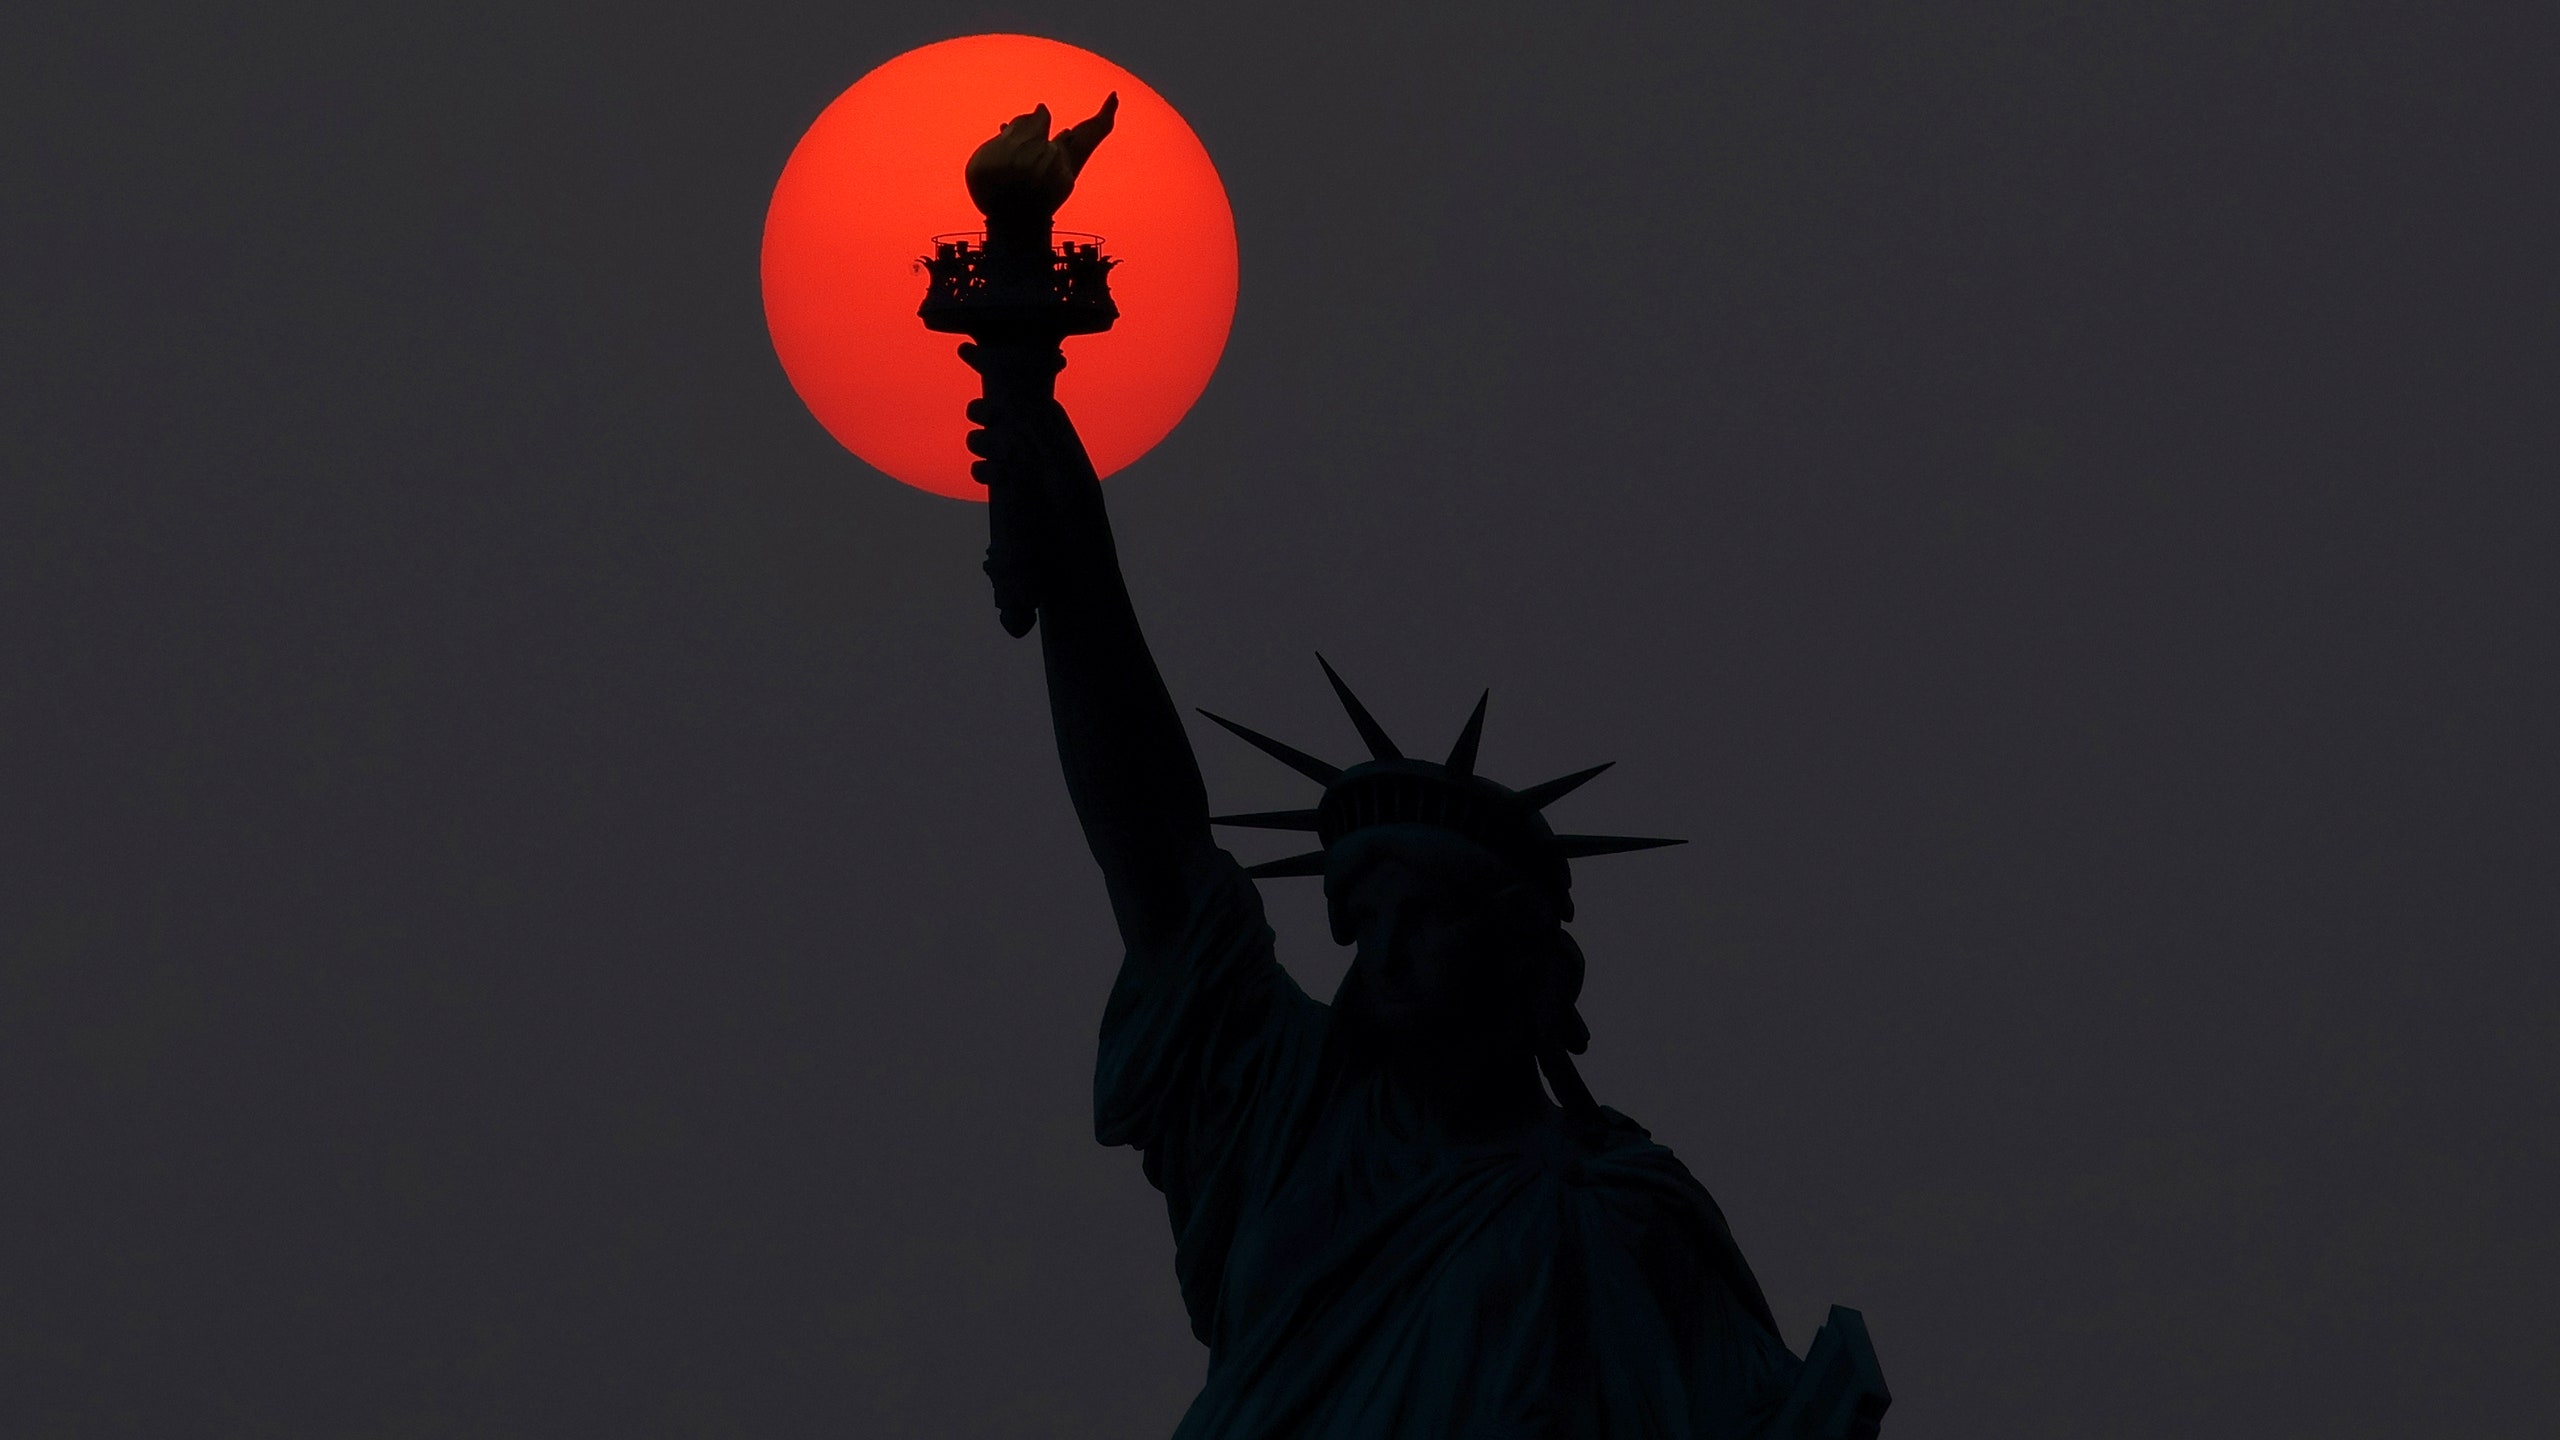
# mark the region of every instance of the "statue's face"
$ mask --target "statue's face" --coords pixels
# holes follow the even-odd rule
[[[1351,1007],[1357,1020],[1382,1033],[1477,1047],[1528,1050],[1525,971],[1519,919],[1501,897],[1515,879],[1496,857],[1470,840],[1433,826],[1382,826],[1348,837],[1328,857],[1326,892],[1336,937],[1357,948],[1339,1003]]]

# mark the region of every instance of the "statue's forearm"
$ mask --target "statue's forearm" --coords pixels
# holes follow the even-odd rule
[[[1099,573],[1054,595],[1042,608],[1040,629],[1055,733],[1069,794],[1104,878],[1123,937],[1135,949],[1170,937],[1188,910],[1181,879],[1186,858],[1210,843],[1205,788],[1176,710],[1152,658],[1115,565],[1105,556]]]
[[[1187,859],[1210,842],[1205,789],[1183,727],[1145,641],[1119,568],[1098,479],[1063,409],[1043,397],[984,416],[1009,435],[980,442],[977,449],[1004,458],[988,473],[995,483],[1025,487],[1010,499],[1025,505],[1030,552],[1018,557],[1039,600],[1039,628],[1057,743],[1069,794],[1105,880],[1122,935],[1134,948],[1165,937],[1183,921],[1188,906],[1181,879]]]

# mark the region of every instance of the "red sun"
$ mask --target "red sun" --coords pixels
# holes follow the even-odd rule
[[[778,179],[766,219],[761,260],[765,318],[788,380],[824,428],[854,454],[904,483],[939,495],[983,501],[985,490],[969,476],[964,405],[978,394],[978,377],[955,356],[956,337],[926,331],[916,313],[926,285],[918,264],[936,234],[983,228],[962,181],[968,155],[1011,117],[1046,102],[1058,130],[1091,114],[1111,91],[1121,98],[1116,124],[1056,217],[1058,229],[1099,234],[1120,263],[1110,281],[1122,317],[1110,332],[1069,339],[1057,390],[1103,476],[1133,463],[1168,434],[1204,390],[1229,334],[1238,282],[1234,220],[1220,179],[1199,139],[1170,104],[1127,70],[1076,46],[1006,33],[952,39],[905,53],[870,72],[825,108],[797,145]]]

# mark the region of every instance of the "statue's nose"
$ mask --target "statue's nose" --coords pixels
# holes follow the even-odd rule
[[[1368,933],[1369,939],[1363,953],[1381,973],[1398,974],[1405,968],[1410,948],[1411,928],[1404,906],[1390,903],[1375,913]]]

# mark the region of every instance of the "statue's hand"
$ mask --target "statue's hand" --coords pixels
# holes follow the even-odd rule
[[[1093,116],[1052,138],[1049,134],[1050,115],[1044,103],[1010,121],[971,155],[965,170],[967,188],[978,209],[990,219],[1048,219],[1069,196],[1084,164],[1114,126],[1118,101],[1114,91]]]
[[[987,565],[1001,608],[1049,603],[1112,571],[1116,561],[1097,474],[1066,412],[1050,395],[1048,382],[1062,361],[1055,349],[969,344],[959,347],[962,358],[986,378],[987,397],[969,403],[966,414],[976,427],[965,437],[968,450],[980,457],[971,467],[973,478],[1005,493],[1002,504],[1015,520],[1003,524]]]

